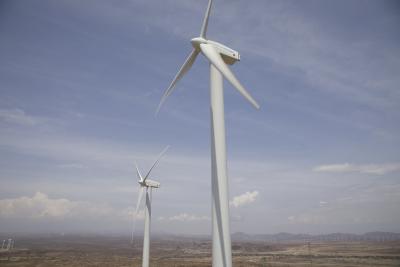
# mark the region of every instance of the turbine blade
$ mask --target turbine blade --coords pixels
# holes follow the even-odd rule
[[[176,75],[171,83],[167,89],[164,93],[156,111],[156,115],[158,114],[160,110],[162,105],[166,99],[172,92],[175,87],[176,83],[186,74],[193,64],[196,58],[199,53],[199,51],[195,49],[194,48]]]
[[[144,177],[143,181],[145,181],[148,177],[153,168],[157,165],[160,159],[163,155],[169,148],[170,147],[169,145],[165,147],[163,151],[159,154],[156,160],[152,166],[149,170],[145,177]]]
[[[136,206],[136,208],[135,212],[133,216],[132,232],[131,239],[131,243],[133,243],[134,235],[135,228],[136,224],[137,217],[141,202],[143,195],[144,187],[140,187],[139,190],[138,194],[138,198]]]
[[[143,195],[144,187],[140,187],[138,197],[137,203],[135,211],[135,214],[136,216],[140,207],[141,202]]]
[[[139,170],[137,163],[135,161],[135,165],[137,174],[137,178],[141,181],[143,181],[143,178]]]
[[[209,0],[208,5],[203,22],[201,31],[200,36],[201,37],[206,39],[206,35],[207,31],[209,18],[212,4],[212,0]]]
[[[251,104],[257,109],[261,108],[260,107],[259,105],[247,91],[243,86],[237,79],[230,69],[225,63],[222,59],[220,55],[213,46],[214,45],[208,44],[200,44],[200,47],[202,52],[207,58],[222,74]]]

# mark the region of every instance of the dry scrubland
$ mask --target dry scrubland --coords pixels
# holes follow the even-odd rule
[[[280,243],[256,242],[233,242],[234,266],[318,266],[322,267],[345,266],[400,266],[400,241],[370,242],[364,241],[360,242],[331,242],[311,242],[309,247],[306,242]],[[8,252],[4,251],[0,252],[0,266],[8,267],[15,266],[41,266],[45,267],[66,266],[140,266],[141,248],[140,239],[132,246],[128,238],[83,236],[53,236],[37,237],[23,237],[15,238],[16,249]],[[151,267],[184,266],[211,266],[210,252],[211,246],[210,240],[190,238],[153,238],[152,243]]]

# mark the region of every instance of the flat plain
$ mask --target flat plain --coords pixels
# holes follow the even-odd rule
[[[339,266],[343,267],[380,266],[400,266],[400,241],[313,241],[309,242],[302,241],[285,242],[237,241],[232,243],[234,266],[249,266],[288,267],[297,266],[330,267]],[[141,240],[138,236],[132,245],[128,237],[120,237],[85,235],[46,235],[44,236],[23,236],[15,237],[15,249],[9,251],[1,250],[0,255],[0,266],[8,267],[35,266],[45,267],[64,266],[141,266]],[[151,244],[151,266],[167,267],[172,266],[211,266],[211,243],[208,238],[200,237],[170,237],[153,237]]]

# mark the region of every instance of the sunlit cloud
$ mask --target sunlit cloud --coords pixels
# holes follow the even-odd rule
[[[47,195],[40,192],[36,192],[34,196],[30,197],[23,197],[11,199],[6,199],[0,200],[0,217],[28,217],[32,218],[51,217],[55,218],[59,217],[63,217],[71,214],[72,210],[78,206],[78,203],[63,198],[59,199],[50,199]]]
[[[231,202],[230,201],[230,205],[236,208],[242,206],[249,204],[255,201],[257,198],[259,194],[259,192],[258,191],[254,191],[252,192],[247,192],[238,196],[235,196]]]
[[[50,198],[47,194],[40,192],[36,192],[32,197],[28,196],[24,196],[16,198],[4,199],[0,200],[0,218],[13,218],[36,219],[42,219],[47,220],[51,219],[74,218],[89,218],[112,217],[118,220],[127,220],[136,217],[136,219],[143,219],[143,212],[135,214],[132,206],[124,209],[116,209],[107,204],[99,203],[94,203],[82,201],[75,201],[64,198]]]

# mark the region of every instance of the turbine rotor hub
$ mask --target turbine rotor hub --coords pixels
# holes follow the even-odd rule
[[[207,40],[201,37],[197,37],[192,39],[191,38],[191,43],[194,48],[196,49],[200,49],[200,44],[206,44],[207,42]]]

